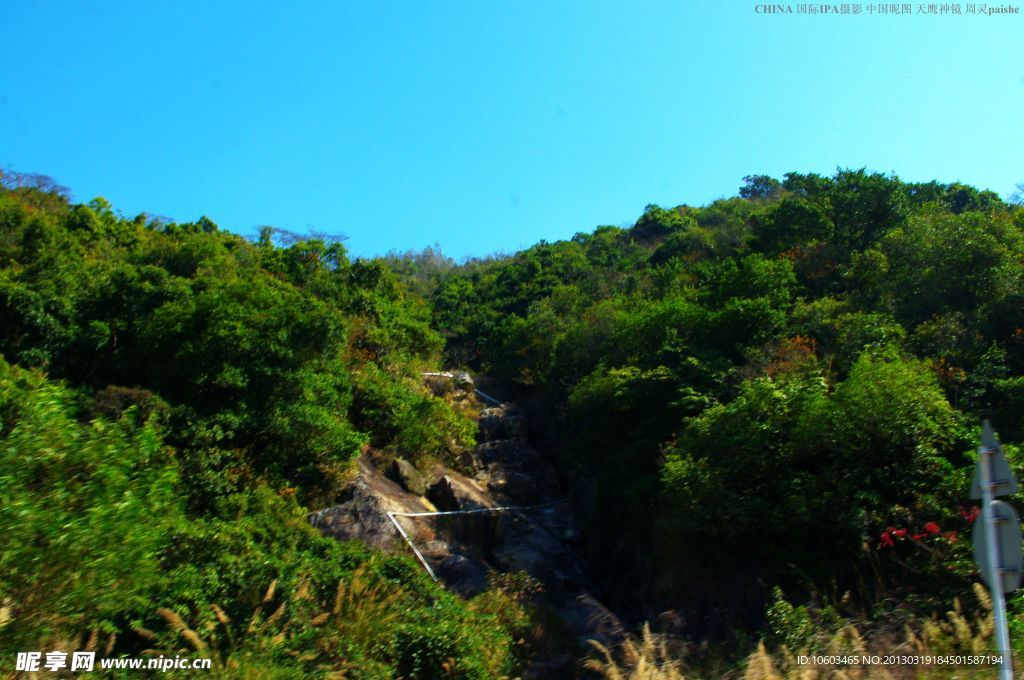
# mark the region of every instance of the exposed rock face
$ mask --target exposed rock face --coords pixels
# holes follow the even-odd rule
[[[524,571],[543,584],[547,602],[580,640],[595,639],[609,645],[619,642],[626,633],[618,619],[588,591],[591,586],[585,567],[572,545],[577,535],[571,506],[560,494],[557,471],[547,457],[530,444],[526,419],[516,405],[505,403],[480,412],[478,443],[471,460],[473,478],[439,465],[424,474],[405,460],[394,461],[385,477],[364,456],[359,463],[359,475],[349,490],[350,497],[340,505],[311,514],[310,522],[326,534],[344,540],[358,538],[381,549],[405,552],[409,550],[386,514],[441,511],[457,513],[418,518],[396,517],[439,579],[460,596],[473,596],[487,588],[487,573],[495,570],[503,572]],[[528,677],[572,677],[575,673],[548,659],[532,665]],[[472,380],[465,379],[458,388],[472,390]]]
[[[430,486],[426,493],[427,497],[439,510],[450,511],[478,509],[495,507],[496,503],[491,497],[472,480],[454,471],[440,467],[434,470],[437,480]]]
[[[475,394],[476,387],[473,380],[467,372],[434,372],[422,374],[425,384],[435,396],[444,397],[456,406],[469,406],[476,403]]]
[[[417,470],[413,464],[403,458],[399,458],[394,461],[388,469],[387,474],[388,478],[397,483],[407,490],[417,495],[422,496],[426,495],[427,491],[427,485],[426,480],[422,474]]]
[[[343,541],[358,539],[374,547],[385,550],[398,550],[407,549],[386,512],[428,512],[434,509],[420,497],[407,491],[373,467],[366,455],[358,460],[359,474],[347,491],[348,498],[341,504],[309,514],[309,522],[324,534]],[[410,529],[403,524],[403,528]]]
[[[439,578],[449,585],[451,590],[463,596],[469,596],[484,591],[488,586],[488,577],[489,570],[486,564],[480,560],[471,558],[460,554],[452,554],[442,559],[436,572]]]
[[[482,411],[478,423],[481,442],[499,441],[524,437],[528,434],[527,424],[524,417],[518,409],[508,403],[500,406],[488,408]]]
[[[495,497],[504,502],[528,505],[542,503],[561,499],[557,471],[545,456],[532,447],[527,437],[528,429],[525,417],[519,409],[510,403],[482,410],[479,425],[478,445],[474,454],[477,471],[476,479],[484,484]]]

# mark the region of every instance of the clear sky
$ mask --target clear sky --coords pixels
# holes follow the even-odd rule
[[[832,173],[839,166],[894,172],[905,180],[958,180],[1008,195],[1024,175],[1024,15],[968,15],[920,15],[899,16],[859,15],[759,15],[753,2],[719,1],[621,2],[532,0],[261,2],[0,0],[0,166],[50,175],[71,188],[78,201],[102,195],[129,217],[143,211],[187,222],[206,214],[224,228],[249,235],[260,225],[345,234],[355,256],[438,244],[454,257],[517,250],[541,239],[554,240],[604,224],[632,224],[647,203],[696,205],[736,193],[745,174]]]

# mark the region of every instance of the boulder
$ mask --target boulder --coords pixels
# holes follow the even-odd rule
[[[453,511],[461,509],[458,499],[447,476],[443,476],[431,485],[426,492],[426,496],[431,503],[440,511]]]
[[[481,593],[488,588],[487,567],[481,562],[461,554],[451,554],[444,558],[436,570],[438,577],[445,581],[451,590],[464,597],[472,597]]]
[[[450,471],[428,489],[427,498],[440,510],[445,511],[474,510],[494,507],[494,502],[472,481],[453,471]],[[497,513],[482,512],[439,517],[434,520],[435,530],[448,536],[453,540],[467,543],[487,550],[493,543],[494,527]]]
[[[408,491],[419,496],[424,496],[427,492],[427,483],[425,478],[413,464],[402,458],[396,458],[387,469],[387,477],[399,484]]]
[[[546,524],[554,524],[551,516],[553,512],[565,514],[564,520],[571,519],[569,508],[564,503],[552,507],[518,512],[509,512],[502,515],[496,527],[495,546],[491,552],[493,563],[503,571],[525,571],[533,577],[543,582],[547,591],[553,593],[587,589],[589,581],[584,564],[574,549],[563,540],[560,532],[553,532],[547,529]]]
[[[526,438],[522,437],[485,442],[478,445],[476,450],[475,455],[480,464],[484,466],[499,465],[527,469],[537,466],[542,459],[542,455],[530,446]]]
[[[428,487],[426,494],[428,500],[436,506],[438,510],[449,511],[494,507],[494,500],[472,480],[452,470],[448,470]]]
[[[492,441],[526,436],[528,432],[527,423],[521,411],[515,406],[508,404],[485,409],[481,412],[478,427],[480,441]]]
[[[309,514],[309,522],[325,535],[343,541],[359,539],[372,546],[381,549],[392,549],[397,541],[401,540],[379,497],[370,492],[366,485],[357,480],[349,492],[349,499],[338,505]]]
[[[591,638],[607,646],[613,646],[621,642],[626,636],[626,630],[617,616],[598,600],[588,593],[583,593],[573,597],[568,597],[552,606],[566,624],[569,630],[584,644]]]
[[[408,493],[403,488],[376,469],[365,455],[358,460],[358,476],[345,490],[336,505],[308,514],[308,521],[325,535],[344,541],[359,539],[376,548],[387,550],[405,550],[403,541],[387,514],[389,512],[422,512],[431,510],[420,497]]]
[[[530,504],[538,502],[540,496],[538,487],[534,479],[531,475],[521,472],[500,469],[490,476],[488,483],[488,489],[502,495],[519,504]]]

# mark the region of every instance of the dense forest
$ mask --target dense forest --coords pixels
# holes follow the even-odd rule
[[[611,607],[640,630],[647,621],[699,676],[752,668],[766,649],[825,649],[853,623],[874,648],[915,638],[967,652],[976,639],[944,633],[943,618],[956,602],[958,622],[986,615],[971,555],[970,532],[977,510],[967,493],[981,418],[991,418],[1015,467],[1024,435],[1024,207],[962,184],[913,183],[865,170],[840,170],[833,175],[747,176],[737,195],[704,206],[648,207],[632,226],[605,226],[517,253],[455,263],[435,249],[352,261],[340,239],[264,227],[253,239],[223,230],[206,217],[192,223],[121,215],[102,197],[80,204],[46,178],[6,172],[0,192],[0,642],[4,654],[59,645],[123,655],[193,652],[211,656],[224,677],[493,678],[520,674],[544,618],[509,579],[470,600],[457,597],[431,581],[410,558],[324,538],[306,522],[306,513],[335,503],[361,450],[456,466],[477,435],[474,418],[423,386],[420,372],[463,368],[509,385],[529,404],[536,440],[555,455],[563,487],[583,523],[582,550]],[[1024,645],[1024,596],[1009,601],[1014,643]]]

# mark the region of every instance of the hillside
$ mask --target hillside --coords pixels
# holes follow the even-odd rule
[[[530,593],[535,581],[511,567],[459,596],[433,581],[399,543],[388,551],[320,535],[306,516],[348,503],[366,460],[384,470],[400,459],[418,475],[442,468],[471,477],[489,435],[478,402],[429,387],[422,373],[455,368],[486,375],[522,405],[531,428],[515,435],[547,456],[543,481],[519,479],[535,500],[568,499],[580,532],[573,543],[586,565],[588,584],[637,635],[648,621],[700,677],[736,670],[764,639],[770,649],[824,649],[852,622],[875,648],[906,643],[909,630],[951,650],[970,643],[924,630],[959,598],[966,620],[986,613],[975,593],[969,534],[975,511],[966,494],[980,417],[992,419],[1015,467],[1024,430],[1024,208],[969,186],[908,182],[861,170],[747,177],[737,196],[702,206],[648,207],[632,227],[605,227],[511,255],[454,263],[435,250],[351,261],[341,241],[265,228],[250,241],[203,218],[192,224],[121,215],[102,197],[77,205],[53,182],[7,172],[0,191],[0,648],[9,656],[26,649],[91,648],[108,655],[209,654],[223,677],[493,678],[527,673],[532,656],[575,653],[574,675],[590,653],[568,641],[552,608]],[[1009,602],[1016,641],[1024,641],[1024,598]]]

